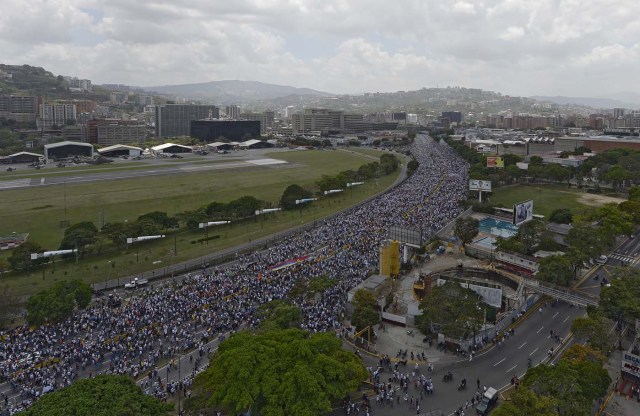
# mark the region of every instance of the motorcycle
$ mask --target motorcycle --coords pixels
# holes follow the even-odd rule
[[[453,374],[450,372],[446,372],[443,377],[443,381],[446,382],[452,381],[453,377]]]

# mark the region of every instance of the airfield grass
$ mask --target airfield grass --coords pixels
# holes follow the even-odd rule
[[[312,185],[324,174],[332,175],[348,169],[356,169],[371,158],[358,153],[312,150],[310,151],[282,152],[266,155],[291,162],[287,165],[240,168],[227,170],[66,185],[66,190],[61,186],[2,191],[0,202],[0,235],[29,232],[29,240],[40,244],[47,249],[57,249],[64,233],[59,222],[65,218],[72,224],[82,221],[91,221],[97,224],[102,217],[105,222],[134,221],[142,214],[157,210],[166,212],[171,215],[200,207],[214,201],[227,202],[245,195],[250,195],[277,206],[282,193],[287,186],[295,183],[302,186]],[[89,283],[127,276],[200,256],[245,243],[270,234],[321,218],[333,212],[350,206],[391,185],[400,172],[367,183],[331,198],[326,198],[300,210],[275,213],[257,221],[249,221],[209,229],[209,236],[216,235],[220,237],[205,244],[191,242],[204,237],[204,232],[182,230],[163,239],[139,244],[125,252],[124,248],[86,257],[77,263],[71,260],[56,261],[55,271],[50,264],[45,271],[36,270],[29,274],[7,275],[3,278],[16,295],[31,294],[62,279],[79,277]],[[9,252],[3,252],[0,256],[8,258]],[[178,254],[174,255],[174,244]]]
[[[547,219],[554,210],[561,208],[569,208],[574,214],[582,212],[589,207],[579,201],[580,197],[585,194],[585,191],[574,188],[569,188],[565,185],[549,184],[536,184],[534,185],[518,185],[495,188],[490,198],[490,203],[494,206],[502,205],[507,208],[511,208],[516,203],[529,200],[533,200],[534,214],[544,215]]]
[[[136,162],[131,162],[115,164],[86,165],[61,168],[48,168],[37,170],[23,170],[11,172],[0,171],[0,182],[4,180],[10,180],[47,177],[55,177],[68,176],[70,172],[77,173],[85,173],[83,172],[95,173],[114,172],[144,170],[151,168],[156,169],[175,168],[174,163],[163,163],[172,161],[189,162],[190,165],[197,164],[215,164],[231,162],[242,160],[238,158],[231,158],[227,159],[215,159],[209,160],[195,159],[195,161],[180,159],[165,159],[160,163]]]

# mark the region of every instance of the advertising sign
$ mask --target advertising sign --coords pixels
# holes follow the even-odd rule
[[[487,167],[490,168],[504,168],[504,159],[501,157],[493,156],[489,156],[485,159],[487,160]]]
[[[469,181],[469,190],[474,191],[482,191],[491,192],[492,188],[492,182],[487,180],[483,180],[471,179]]]
[[[517,226],[532,219],[533,217],[533,200],[523,202],[514,205],[513,212],[513,224]]]
[[[636,355],[629,352],[624,352],[622,362],[622,371],[627,373],[635,377],[640,377],[640,357]]]

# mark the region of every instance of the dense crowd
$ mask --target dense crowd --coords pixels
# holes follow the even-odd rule
[[[410,150],[420,165],[417,171],[400,185],[366,203],[318,223],[316,227],[301,234],[290,236],[268,249],[242,256],[230,267],[206,269],[182,280],[143,290],[117,308],[112,308],[105,302],[99,301],[62,323],[45,325],[35,330],[25,326],[0,334],[0,343],[1,414],[12,414],[29,406],[44,393],[69,385],[79,377],[90,377],[98,373],[123,374],[138,378],[149,377],[144,385],[160,397],[173,389],[174,385],[163,386],[156,367],[159,362],[171,361],[179,354],[194,350],[206,355],[205,345],[219,334],[260,323],[256,313],[258,306],[272,300],[285,298],[296,283],[321,276],[339,279],[338,283],[310,300],[301,297],[294,300],[303,312],[302,328],[314,332],[326,331],[339,327],[347,292],[361,282],[378,263],[378,249],[391,225],[422,229],[425,242],[461,212],[460,202],[466,195],[468,166],[447,145],[419,135]],[[269,271],[270,266],[301,256],[310,256],[304,262],[276,271]]]

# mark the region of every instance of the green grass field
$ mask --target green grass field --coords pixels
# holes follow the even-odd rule
[[[546,219],[555,209],[562,208],[567,208],[571,210],[575,213],[580,213],[590,206],[579,201],[581,197],[587,193],[582,190],[561,185],[550,185],[524,185],[510,186],[495,188],[490,199],[490,203],[495,206],[501,204],[505,207],[510,208],[515,203],[533,199],[534,203],[534,214],[544,215]]]
[[[227,202],[245,195],[250,195],[277,205],[281,194],[288,185],[296,183],[302,186],[311,185],[324,174],[332,175],[347,169],[355,169],[372,159],[359,153],[314,150],[306,151],[280,152],[266,156],[289,161],[292,165],[269,167],[241,168],[229,170],[152,177],[66,185],[66,217],[65,212],[65,191],[63,186],[1,191],[0,203],[0,235],[29,232],[29,240],[37,242],[47,249],[57,249],[64,232],[59,223],[66,218],[71,224],[83,221],[98,223],[102,216],[105,222],[135,220],[139,215],[156,210],[165,211],[171,215],[200,207],[213,201]],[[396,174],[381,178],[377,186],[373,181],[336,197],[328,198],[300,211],[278,213],[261,222],[248,222],[209,230],[209,235],[217,234],[221,237],[206,244],[191,244],[193,240],[204,237],[203,231],[181,231],[174,237],[136,245],[134,253],[114,252],[84,259],[77,264],[69,261],[63,263],[57,262],[54,275],[50,266],[43,281],[40,269],[30,276],[8,276],[4,278],[19,295],[32,293],[62,278],[82,277],[88,282],[96,282],[120,276],[126,276],[161,266],[154,264],[182,261],[250,241],[266,235],[326,216],[332,212],[355,204],[368,196],[389,186],[397,178]],[[171,255],[175,243],[179,256]],[[11,253],[3,252],[0,256],[6,257]]]

